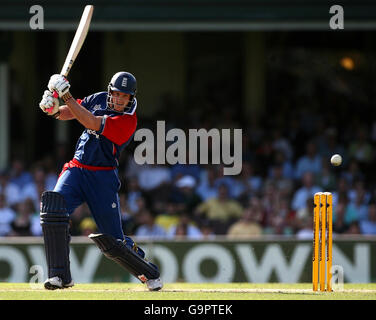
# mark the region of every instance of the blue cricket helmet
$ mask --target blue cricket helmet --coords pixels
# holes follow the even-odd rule
[[[134,103],[136,103],[135,98],[136,93],[137,89],[137,81],[134,75],[130,74],[132,73],[121,71],[123,72],[118,72],[112,77],[110,82],[108,86],[108,96],[107,101],[110,107],[112,96],[112,91],[119,91],[131,95],[130,101],[124,110],[127,114],[133,107]]]

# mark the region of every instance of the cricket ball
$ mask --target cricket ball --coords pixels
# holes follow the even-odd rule
[[[331,158],[331,164],[335,166],[337,166],[341,165],[342,161],[342,157],[338,154],[334,154]]]

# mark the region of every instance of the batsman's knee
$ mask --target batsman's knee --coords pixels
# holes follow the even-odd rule
[[[69,215],[67,212],[67,208],[66,203],[64,197],[60,193],[52,191],[46,191],[42,193],[41,201],[40,216],[41,224],[50,223],[69,223]]]

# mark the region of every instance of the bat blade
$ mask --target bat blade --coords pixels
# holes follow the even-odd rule
[[[78,27],[73,40],[69,51],[64,64],[61,70],[60,74],[66,77],[69,73],[74,62],[84,42],[88,32],[94,8],[94,5],[86,5]]]
[[[94,5],[87,5],[84,10],[78,27],[71,45],[67,56],[64,64],[61,70],[60,74],[67,77],[76,58],[84,42],[88,32],[94,8]],[[58,93],[54,90],[53,95],[56,99],[59,97]],[[48,112],[52,112],[53,107],[46,109]]]

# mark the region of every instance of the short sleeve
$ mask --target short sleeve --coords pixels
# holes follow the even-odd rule
[[[99,132],[101,134],[111,141],[118,145],[121,145],[128,141],[131,138],[135,131],[137,126],[137,118],[135,112],[132,116],[127,114],[110,117],[111,116],[104,117]]]

